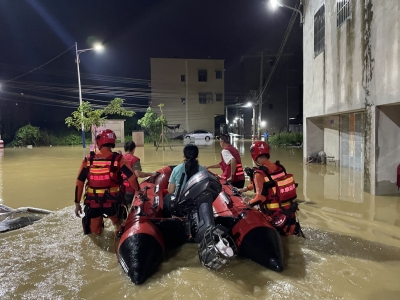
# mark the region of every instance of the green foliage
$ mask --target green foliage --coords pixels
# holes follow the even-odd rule
[[[72,113],[71,116],[65,119],[65,124],[69,127],[74,127],[78,130],[81,130],[82,122],[84,125],[84,131],[90,131],[92,125],[95,125],[96,127],[104,125],[108,115],[117,115],[128,116],[130,117],[134,115],[134,111],[129,111],[122,107],[124,99],[119,98],[115,98],[103,109],[93,109],[90,103],[85,101],[79,106],[77,110]]]
[[[68,132],[56,135],[46,130],[40,130],[39,127],[35,127],[30,125],[27,125],[17,130],[14,140],[9,144],[5,145],[8,147],[24,147],[28,145],[41,146],[47,146],[51,145],[56,146],[61,146],[82,145],[82,139],[81,135],[74,132]],[[91,140],[86,137],[86,143],[90,145]]]
[[[70,134],[65,134],[57,136],[52,134],[47,135],[49,138],[46,143],[43,144],[43,146],[53,145],[54,146],[67,146],[82,145],[82,138],[79,134],[73,133],[68,133]],[[86,138],[86,143],[88,146],[91,142],[91,139],[87,137]]]
[[[147,144],[153,144],[155,140],[150,136],[146,135],[144,138],[144,143]]]
[[[150,138],[152,143],[152,141],[158,141],[162,128],[162,124],[167,126],[167,121],[164,115],[162,113],[160,117],[157,116],[157,115],[151,107],[149,107],[146,112],[144,116],[144,117],[139,120],[138,119],[138,123],[142,128],[148,132],[148,135],[145,134],[145,141],[146,143],[146,138]],[[160,110],[164,104],[160,104]]]
[[[135,113],[132,111],[126,110],[126,109],[122,107],[125,100],[121,98],[115,98],[115,99],[111,101],[103,111],[103,114],[106,115],[119,115],[123,116],[132,117]]]
[[[15,146],[35,145],[36,146],[40,141],[39,142],[40,136],[41,136],[39,127],[36,127],[29,124],[18,129],[15,134],[14,140],[12,141],[12,145]]]
[[[301,132],[290,132],[284,131],[271,136],[268,138],[268,142],[270,145],[281,146],[286,146],[300,144],[303,142],[303,136]]]

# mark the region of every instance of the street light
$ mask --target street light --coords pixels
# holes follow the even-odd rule
[[[253,109],[253,116],[252,120],[253,132],[253,138],[255,138],[256,134],[256,122],[255,118],[256,118],[255,106],[252,102],[248,102],[246,105],[246,107],[252,107]]]
[[[83,53],[89,51],[96,50],[94,51],[99,51],[103,49],[103,46],[100,44],[95,44],[93,48],[78,50],[77,46],[77,42],[75,42],[76,50],[76,62],[77,66],[78,80],[80,108],[82,105],[82,98],[81,83],[80,78],[79,61],[79,57],[80,53]],[[86,148],[85,134],[83,118],[83,111],[81,111],[82,121],[82,128],[81,126],[82,134],[82,142],[83,148]]]
[[[281,7],[285,7],[299,13],[300,15],[300,25],[301,27],[304,22],[304,18],[302,12],[298,9],[288,6],[279,2],[280,1],[275,0],[271,0],[270,3],[272,9],[276,9],[278,6]],[[300,5],[299,8],[302,4],[302,1],[300,1]]]
[[[265,122],[267,121],[261,121],[261,128],[265,128],[267,123]]]

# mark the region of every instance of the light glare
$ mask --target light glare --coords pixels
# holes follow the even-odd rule
[[[103,46],[100,44],[95,44],[94,46],[94,50],[99,51],[103,50]]]
[[[274,9],[279,6],[279,4],[277,0],[271,0],[270,3],[271,7]]]

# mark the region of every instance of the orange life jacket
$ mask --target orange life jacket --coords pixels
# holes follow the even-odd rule
[[[92,208],[111,207],[113,204],[121,199],[121,186],[123,182],[119,165],[122,155],[114,152],[107,158],[98,157],[93,151],[86,158],[87,162],[88,174],[86,188],[85,199],[84,203]]]
[[[275,226],[281,234],[286,235],[296,234],[298,235],[302,234],[301,231],[300,226],[296,220],[296,212],[298,209],[298,205],[297,201],[293,201],[297,198],[296,189],[297,185],[292,174],[288,174],[283,166],[277,160],[276,164],[277,168],[274,172],[270,172],[266,166],[262,166],[258,168],[255,168],[254,172],[259,173],[263,176],[265,181],[263,189],[261,193],[267,199],[264,204],[260,204],[260,209],[265,213],[270,216]]]

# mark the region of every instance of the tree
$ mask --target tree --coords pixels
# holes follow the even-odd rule
[[[161,133],[162,128],[161,124],[167,125],[166,117],[162,114],[159,118],[157,115],[151,107],[148,107],[144,116],[144,117],[139,120],[138,119],[138,124],[144,129],[148,131],[151,138],[155,143],[158,139]],[[159,105],[160,109],[164,106],[161,104]]]
[[[40,130],[39,127],[36,127],[29,124],[18,129],[16,132],[14,140],[12,143],[15,146],[35,145],[36,146],[41,136]]]
[[[80,105],[76,111],[72,112],[71,116],[65,119],[65,123],[69,127],[73,126],[81,131],[82,123],[84,124],[84,131],[90,131],[93,125],[97,126],[96,127],[104,125],[107,119],[107,115],[115,115],[128,116],[130,117],[134,115],[134,112],[125,109],[122,106],[125,100],[121,98],[115,98],[103,109],[93,109],[90,103],[85,101]]]

